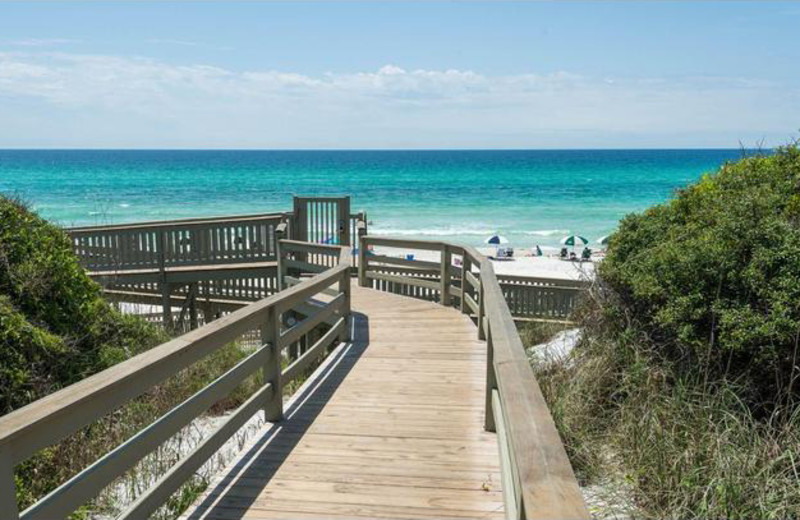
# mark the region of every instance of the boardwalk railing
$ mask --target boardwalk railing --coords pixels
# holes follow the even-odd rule
[[[268,297],[279,290],[277,267],[278,241],[300,234],[308,237],[308,242],[327,242],[334,246],[349,246],[354,238],[367,233],[367,217],[365,212],[349,213],[350,197],[295,197],[295,212],[222,217],[201,218],[73,228],[68,230],[75,252],[82,264],[103,287],[108,297],[117,302],[159,305],[162,309],[161,323],[170,331],[182,330],[187,325],[192,328],[202,321],[207,322],[229,310]],[[175,317],[172,313],[172,307],[181,308],[181,313]],[[355,270],[357,257],[353,256],[351,264]]]
[[[317,274],[299,281],[291,287],[233,312],[224,317],[32,403],[0,418],[0,501],[3,520],[63,518],[96,496],[101,490],[218,401],[230,393],[241,381],[259,371],[263,374],[263,385],[198,446],[165,474],[120,516],[125,519],[145,519],[160,506],[251,417],[259,410],[264,410],[266,421],[279,421],[283,415],[282,388],[296,378],[335,343],[349,338],[351,252],[349,247],[326,249],[334,259],[323,267],[314,268]],[[261,346],[217,379],[79,473],[20,514],[15,497],[14,467],[42,449],[54,444],[123,405],[154,386],[240,337],[250,335],[255,330],[260,330]],[[289,356],[290,364],[281,370],[285,350],[313,332],[322,336],[302,351]],[[291,313],[305,317],[291,325],[285,325],[284,315]],[[320,294],[325,294],[324,301],[314,298]],[[287,242],[287,247],[301,247]],[[308,252],[317,251],[310,245]]]
[[[461,292],[463,284],[462,268],[452,262],[464,261],[464,247],[440,242],[388,239],[369,235],[363,243],[367,248],[359,258],[359,262],[364,262],[368,267],[361,272],[368,287],[431,301],[440,301],[442,297],[442,279],[446,276],[449,294],[445,295],[451,304],[461,306]],[[495,275],[511,314],[516,319],[568,321],[588,283],[583,281],[504,275]],[[432,251],[440,254],[440,261],[403,258],[374,253],[370,248],[375,246],[399,249],[405,251],[413,250]],[[442,265],[441,260],[445,247],[451,260],[447,266]]]
[[[294,238],[307,242],[351,246],[356,237],[367,233],[367,212],[349,213],[349,197],[333,198],[295,197],[295,212],[159,221],[102,226],[75,227],[67,230],[71,238],[74,252],[89,272],[143,270],[164,270],[178,267],[257,263],[275,261],[277,256],[277,241],[281,238]],[[279,233],[280,223],[285,223],[283,234]],[[347,212],[339,217],[336,210]]]
[[[391,289],[409,287],[426,299],[436,298],[444,305],[458,304],[462,312],[475,316],[478,338],[486,340],[488,352],[486,377],[485,428],[497,432],[499,440],[505,511],[507,518],[589,518],[582,496],[568,458],[545,401],[530,366],[500,284],[490,261],[473,248],[447,243],[362,236],[360,243],[359,285],[387,290],[386,284],[394,284]],[[387,256],[366,254],[370,246],[435,251],[439,253],[439,262],[409,260]],[[461,257],[460,268],[453,265],[453,257]]]
[[[164,269],[174,267],[274,261],[276,257],[276,226],[286,219],[285,213],[179,220],[117,225],[73,228],[69,230],[75,252],[87,270],[93,271],[142,269]]]

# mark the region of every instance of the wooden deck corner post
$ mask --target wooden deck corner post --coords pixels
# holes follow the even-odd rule
[[[19,520],[19,513],[16,496],[16,487],[14,475],[14,467],[13,460],[9,452],[9,448],[5,447],[0,448],[0,504],[2,504],[4,518],[11,520]]]
[[[443,244],[441,251],[440,276],[441,280],[440,297],[440,303],[445,306],[449,306],[451,304],[450,285],[450,267],[452,263],[452,259],[450,247],[446,244]]]
[[[280,315],[274,306],[269,309],[266,322],[261,327],[262,344],[269,344],[271,349],[269,358],[262,370],[263,378],[263,384],[270,384],[272,388],[269,399],[264,405],[264,416],[266,422],[280,422],[283,418],[283,402],[281,378],[281,370],[282,352],[280,340]]]
[[[358,252],[358,274],[359,286],[363,287],[367,287],[367,281],[366,274],[368,267],[368,258],[366,253],[367,243],[367,239],[366,235],[359,235]]]

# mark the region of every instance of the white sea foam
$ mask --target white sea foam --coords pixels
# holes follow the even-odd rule
[[[398,236],[479,236],[484,237],[498,233],[509,236],[518,235],[522,235],[544,237],[550,237],[563,236],[569,234],[570,230],[565,229],[523,230],[516,229],[480,228],[469,227],[461,228],[457,227],[437,228],[421,228],[417,229],[397,228],[388,228],[370,227],[369,233],[377,235]]]
[[[130,207],[130,204],[126,203],[122,203],[118,205],[123,208],[127,208]]]
[[[543,230],[525,231],[524,234],[527,235],[547,237],[552,236],[557,236],[569,234],[569,230],[555,229],[551,229],[549,230]]]
[[[434,228],[412,229],[372,228],[371,226],[368,233],[377,235],[414,236],[461,236],[466,235],[487,236],[498,232],[493,229],[456,228]]]

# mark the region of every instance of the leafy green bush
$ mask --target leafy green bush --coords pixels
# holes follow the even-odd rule
[[[800,325],[800,149],[791,145],[771,155],[746,158],[728,165],[681,191],[670,202],[625,218],[611,239],[608,254],[582,308],[575,314],[583,336],[569,358],[558,363],[534,363],[534,371],[574,467],[581,480],[603,490],[599,508],[626,516],[654,518],[795,518],[800,516],[800,408],[796,400],[800,384],[796,384]]]
[[[69,238],[62,230],[40,218],[20,203],[0,196],[0,416],[169,339],[167,334],[137,317],[120,313],[102,299],[100,287],[88,277],[73,254]],[[55,445],[42,450],[14,468],[19,508],[25,508],[186,398],[205,386],[249,354],[238,343],[231,343],[157,385],[125,405],[74,433]],[[259,374],[247,379],[233,392],[214,406],[212,412],[220,412],[239,406],[260,384]],[[204,482],[196,478],[171,501],[170,511],[176,516]],[[78,518],[98,505],[89,504],[72,517]]]
[[[599,269],[600,277],[618,297],[615,312],[635,322],[637,330],[644,332],[653,354],[671,365],[675,374],[698,373],[706,381],[730,379],[746,386],[748,404],[775,406],[778,396],[788,396],[800,389],[795,383],[800,333],[800,151],[795,144],[781,149],[772,155],[752,157],[724,165],[719,171],[680,191],[671,202],[625,218],[611,240],[607,257]]]
[[[100,287],[87,276],[73,253],[69,239],[62,230],[45,221],[16,201],[0,197],[0,390],[0,414],[5,413],[110,366],[167,338],[161,331],[134,317],[121,314],[108,305],[101,297]]]

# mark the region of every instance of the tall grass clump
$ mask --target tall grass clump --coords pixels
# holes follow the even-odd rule
[[[800,334],[800,150],[793,144],[770,155],[750,157],[729,164],[679,192],[670,202],[624,218],[614,236],[586,303],[575,317],[584,334],[568,360],[533,365],[578,476],[587,484],[602,482],[610,489],[624,489],[633,516],[693,518],[788,518],[800,516],[800,427],[798,345]]]

